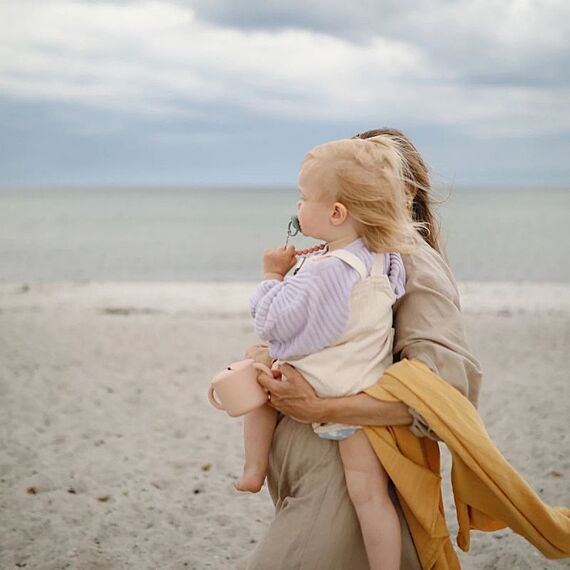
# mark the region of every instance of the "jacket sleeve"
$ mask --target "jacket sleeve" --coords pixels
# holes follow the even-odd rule
[[[468,346],[456,283],[447,265],[441,256],[423,241],[416,252],[403,256],[404,265],[406,270],[406,294],[394,305],[394,323],[395,331],[394,360],[409,359],[417,359],[423,362],[448,383],[457,389],[476,406],[482,377],[480,365],[471,353]]]

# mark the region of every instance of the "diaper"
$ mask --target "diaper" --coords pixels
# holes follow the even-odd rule
[[[319,423],[313,423],[312,426],[314,431],[320,438],[332,440],[342,440],[351,436],[359,430],[361,426],[353,426],[342,424],[333,424],[327,423],[323,424]]]

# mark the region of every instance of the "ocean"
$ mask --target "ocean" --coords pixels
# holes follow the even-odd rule
[[[255,281],[261,277],[261,259],[264,248],[282,245],[285,240],[288,220],[295,212],[297,193],[295,188],[40,188],[35,189],[0,189],[0,282],[105,281]],[[455,188],[438,191],[436,211],[441,222],[441,236],[452,270],[460,281],[570,283],[570,189],[512,188]],[[299,246],[312,245],[314,240],[296,237],[291,242]]]

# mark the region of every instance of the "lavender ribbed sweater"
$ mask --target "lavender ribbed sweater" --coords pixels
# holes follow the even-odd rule
[[[271,354],[274,358],[285,359],[295,356],[299,357],[319,351],[333,342],[344,331],[349,318],[351,288],[359,281],[360,277],[356,270],[343,261],[335,257],[331,257],[317,263],[308,263],[295,275],[288,276],[282,281],[273,279],[262,281],[255,289],[250,300],[250,310],[255,322],[255,331],[263,339],[268,342]],[[388,276],[397,298],[404,294],[405,272],[400,254],[389,253],[385,255],[384,269]],[[368,250],[360,238],[344,248],[357,256],[365,265],[370,274],[374,254]]]

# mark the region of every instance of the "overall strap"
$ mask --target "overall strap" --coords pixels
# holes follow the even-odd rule
[[[374,253],[374,259],[371,271],[371,276],[378,277],[386,275],[389,267],[390,261],[388,253]]]
[[[329,252],[320,257],[334,256],[340,259],[356,270],[360,275],[361,279],[365,279],[368,274],[365,264],[354,254],[346,250],[342,249],[338,249]]]

